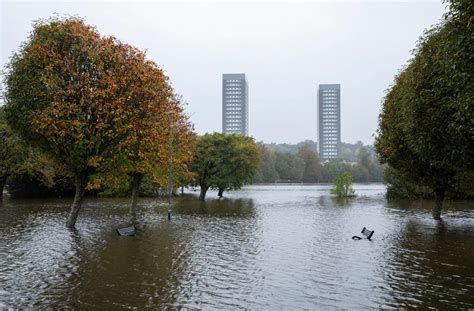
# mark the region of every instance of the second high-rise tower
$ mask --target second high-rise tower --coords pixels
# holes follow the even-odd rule
[[[324,160],[337,159],[340,155],[341,129],[341,91],[340,84],[319,84],[318,95],[318,149],[321,159]]]

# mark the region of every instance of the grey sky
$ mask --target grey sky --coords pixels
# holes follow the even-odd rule
[[[318,83],[340,83],[342,98],[342,141],[372,143],[384,92],[397,72],[410,57],[410,51],[425,28],[439,21],[446,8],[442,1],[426,2],[312,2],[210,3],[102,2],[12,2],[1,0],[1,65],[5,64],[11,54],[27,36],[33,20],[49,17],[54,13],[82,16],[90,24],[96,25],[101,34],[115,36],[121,40],[148,51],[148,56],[162,66],[170,77],[175,88],[189,104],[187,109],[198,133],[221,131],[221,73],[245,72],[249,83],[249,126],[251,135],[266,142],[286,142],[293,143],[306,139],[317,140],[316,96]]]

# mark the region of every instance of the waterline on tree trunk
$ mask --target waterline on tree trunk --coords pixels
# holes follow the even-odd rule
[[[432,215],[435,220],[441,220],[441,213],[443,201],[444,200],[445,190],[441,190],[441,189],[435,191],[435,204],[432,211]]]
[[[209,187],[207,186],[201,186],[200,197],[199,195],[199,200],[204,201],[205,199],[206,194]]]
[[[131,217],[132,219],[132,223],[135,224],[137,223],[137,214],[136,209],[139,196],[140,184],[141,184],[142,176],[141,174],[134,174],[132,178],[132,200],[130,208]]]
[[[84,194],[85,181],[86,179],[87,178],[83,177],[75,176],[76,191],[73,203],[72,203],[66,226],[69,228],[74,228],[76,223],[79,212],[81,208],[81,205]]]

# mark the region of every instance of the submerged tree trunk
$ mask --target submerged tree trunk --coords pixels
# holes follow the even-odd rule
[[[199,199],[199,200],[204,201],[205,199],[206,194],[209,188],[209,186],[205,184],[202,184],[200,185],[201,189]]]
[[[435,189],[435,204],[433,208],[432,215],[435,220],[441,220],[441,211],[444,198],[445,194],[445,189],[443,189],[437,188],[439,189]]]
[[[4,199],[3,198],[3,191],[5,187],[6,181],[6,180],[8,177],[8,175],[4,175],[6,176],[1,176],[0,179],[0,200]]]
[[[68,218],[66,226],[70,228],[74,228],[79,212],[81,208],[81,205],[85,190],[85,185],[87,177],[85,174],[76,174],[75,179],[75,184],[76,190],[74,200],[71,206],[70,212]]]
[[[218,197],[221,198],[223,197],[223,194],[224,190],[220,188],[218,190]]]
[[[140,187],[143,176],[142,174],[138,173],[133,173],[132,176],[131,186],[132,192],[132,198],[131,202],[130,211],[132,218],[132,223],[136,224],[136,208],[139,196]]]

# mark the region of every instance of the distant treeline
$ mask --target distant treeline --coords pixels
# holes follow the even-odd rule
[[[323,163],[322,164],[317,151],[317,146],[315,142],[310,140],[306,140],[297,144],[266,144],[262,142],[258,144],[260,152],[260,166],[254,179],[254,183],[297,182],[311,183],[330,182],[340,173],[344,171],[350,172],[353,177],[353,182],[382,182],[383,178],[383,168],[378,161],[374,152],[372,146],[364,146],[362,142],[358,142],[355,144],[341,143],[341,158]]]
[[[258,143],[260,157],[258,170],[253,179],[254,183],[296,182],[315,183],[330,182],[341,172],[346,171],[351,173],[354,182],[382,182],[383,168],[378,162],[371,146],[363,145],[360,141],[355,144],[341,143],[342,159],[321,163],[316,148],[316,142],[308,140],[295,144],[272,144]],[[28,197],[73,196],[75,191],[74,180],[71,175],[55,162],[45,158],[43,154],[34,151],[19,142],[16,146],[18,153],[25,155],[22,164],[8,180],[7,188],[11,196],[24,198]],[[156,196],[166,192],[166,188],[160,187],[145,175],[140,191],[142,196]],[[96,190],[88,190],[89,195],[94,194],[110,196],[129,196],[131,191],[128,187],[124,186],[118,190],[108,188]],[[176,187],[186,186],[189,182],[180,182],[176,179],[175,183]]]

